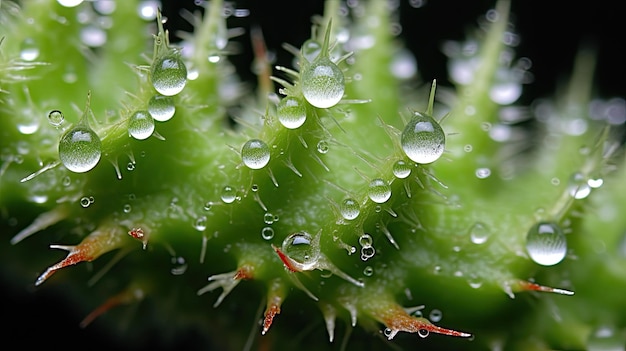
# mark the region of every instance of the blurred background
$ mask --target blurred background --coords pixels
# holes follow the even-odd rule
[[[528,57],[533,64],[530,70],[535,80],[524,87],[523,100],[529,102],[536,98],[551,98],[570,75],[576,53],[583,45],[595,50],[598,62],[595,81],[595,94],[601,98],[626,97],[626,71],[624,67],[626,60],[626,37],[623,23],[624,12],[617,1],[572,2],[563,1],[512,0],[513,22],[520,37],[517,53],[518,57]],[[123,350],[125,345],[120,345],[114,336],[106,334],[95,324],[83,330],[78,325],[85,313],[72,308],[72,297],[63,292],[47,290],[45,284],[40,290],[23,285],[22,280],[3,273],[0,277],[0,309],[5,321],[0,336],[16,341],[22,346],[58,346],[65,350],[92,348]],[[477,19],[494,6],[495,1],[476,0],[468,1],[444,0],[397,0],[400,7],[399,19],[402,31],[399,37],[416,56],[419,74],[423,81],[429,81],[436,78],[441,84],[449,85],[446,68],[446,57],[440,49],[445,40],[461,40],[476,27]],[[229,19],[229,27],[242,27],[246,33],[234,39],[240,43],[240,52],[230,58],[235,64],[242,79],[255,83],[251,67],[253,58],[249,34],[251,26],[261,27],[267,46],[275,57],[275,64],[291,67],[292,56],[280,46],[285,42],[297,46],[310,36],[311,16],[322,13],[324,1],[318,0],[295,1],[291,0],[248,0],[234,2],[236,8],[249,10],[249,16]],[[191,31],[191,26],[179,15],[181,10],[202,11],[196,0],[164,0],[162,7],[170,32],[176,35],[176,29]],[[195,349],[200,336],[190,333],[178,337],[173,341],[177,349]],[[148,342],[144,346],[154,351],[169,347]],[[10,237],[5,234],[2,245],[6,246]],[[11,271],[10,266],[4,268],[5,273]]]

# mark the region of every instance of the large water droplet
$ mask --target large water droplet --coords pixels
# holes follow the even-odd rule
[[[129,119],[128,131],[131,136],[136,139],[141,140],[147,139],[149,137],[153,134],[155,127],[154,120],[152,116],[147,111],[141,110],[135,112]]]
[[[358,217],[360,213],[360,206],[358,202],[353,199],[349,198],[347,198],[341,203],[340,208],[340,212],[343,218],[347,220],[352,220]]]
[[[172,96],[181,92],[186,85],[187,77],[187,69],[179,53],[172,53],[158,58],[153,64],[151,71],[151,78],[152,84],[156,91],[162,95],[167,96]]]
[[[340,68],[327,57],[320,57],[310,64],[306,66],[301,73],[302,92],[306,100],[312,105],[318,108],[328,108],[337,104],[342,98],[344,93],[345,87],[344,75]]]
[[[302,265],[303,265],[302,270],[311,270],[317,263],[321,255],[319,249],[313,245],[313,237],[308,233],[303,231],[291,234],[282,242],[282,251],[294,261]]]
[[[155,121],[163,122],[167,121],[173,117],[175,113],[175,107],[174,102],[172,97],[168,96],[158,95],[158,94],[151,97],[148,103],[148,111]]]
[[[415,111],[414,116],[406,126],[401,136],[401,144],[404,151],[409,158],[413,161],[420,164],[427,164],[436,161],[443,154],[445,145],[445,134],[439,123],[430,116]]]
[[[536,263],[545,266],[549,266],[557,264],[565,258],[567,251],[567,245],[566,238],[561,228],[556,223],[548,222],[539,222],[532,227],[527,234],[526,243],[526,249],[531,259]]]
[[[382,179],[378,178],[371,181],[369,185],[368,191],[368,195],[371,200],[377,203],[383,203],[389,200],[391,196],[391,187]]]
[[[251,139],[244,144],[242,148],[241,155],[243,163],[249,168],[254,169],[260,169],[264,167],[269,163],[270,157],[270,149],[266,143],[258,139]]]
[[[65,133],[61,138],[59,145],[59,157],[64,166],[69,170],[73,172],[80,173],[86,172],[94,168],[101,158],[101,141],[97,134],[86,125],[79,124]]]
[[[303,125],[306,120],[306,107],[303,101],[297,97],[291,96],[285,96],[279,103],[277,107],[277,116],[280,123],[285,127],[289,129],[296,129]]]
[[[237,193],[235,189],[233,187],[229,186],[225,186],[222,190],[221,195],[221,200],[225,203],[231,203],[235,201]]]

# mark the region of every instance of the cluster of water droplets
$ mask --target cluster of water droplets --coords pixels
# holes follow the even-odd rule
[[[374,256],[376,251],[374,247],[373,246],[373,239],[370,234],[364,233],[359,238],[359,243],[361,246],[361,260],[366,261]]]

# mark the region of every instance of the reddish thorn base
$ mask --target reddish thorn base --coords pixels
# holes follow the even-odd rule
[[[294,264],[291,258],[290,258],[285,254],[277,247],[273,245],[272,246],[272,247],[278,255],[281,260],[284,264],[287,269],[292,272],[300,272],[301,270],[297,267]]]

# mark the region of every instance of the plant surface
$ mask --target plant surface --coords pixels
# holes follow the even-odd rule
[[[413,60],[393,32],[396,10],[385,0],[362,3],[325,2],[324,15],[312,18],[311,37],[299,47],[287,42],[283,48],[295,57],[292,66],[271,66],[260,31],[252,32],[259,83],[252,92],[235,75],[229,41],[238,31],[225,25],[227,16],[236,16],[238,9],[217,0],[207,3],[202,15],[186,13],[194,32],[181,34],[183,41],[171,44],[166,22],[152,2],[100,1],[67,5],[63,1],[39,0],[20,3],[0,1],[0,214],[3,237],[2,256],[12,267],[3,275],[30,289],[59,291],[79,313],[75,324],[87,329],[103,324],[128,347],[163,345],[178,335],[195,331],[193,348],[229,350],[409,349],[528,350],[567,349],[623,350],[626,343],[624,290],[626,286],[625,194],[623,149],[624,99],[601,100],[592,95],[594,53],[582,50],[575,60],[568,90],[526,107],[515,105],[530,78],[529,61],[515,56],[516,33],[509,19],[509,2],[499,0],[465,41],[445,44],[453,87],[418,80]]]

